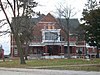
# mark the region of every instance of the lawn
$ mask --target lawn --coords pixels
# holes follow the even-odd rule
[[[100,59],[94,59],[90,60],[82,59],[42,59],[40,60],[27,60],[25,65],[21,65],[19,60],[10,60],[12,61],[6,60],[5,62],[1,61],[0,62],[0,67],[4,67],[13,68],[11,67],[16,68],[32,68],[47,69],[53,69],[68,70],[78,70],[93,71],[100,71]]]

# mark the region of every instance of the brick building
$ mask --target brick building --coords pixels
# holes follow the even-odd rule
[[[0,47],[0,58],[4,58],[4,49],[2,48],[2,44]]]
[[[61,22],[59,23],[59,20],[51,15],[49,12],[47,15],[43,15],[37,18],[34,18],[33,21],[35,21],[36,25],[33,27],[34,29],[32,34],[35,35],[32,37],[34,37],[32,41],[30,42],[29,47],[28,53],[29,57],[31,55],[33,55],[33,57],[37,55],[41,56],[45,58],[51,58],[49,57],[56,58],[64,58],[64,54],[68,54],[67,45],[67,38],[66,34],[62,28],[61,28],[59,24],[60,24],[64,25],[63,26],[67,24],[65,19],[61,19]],[[76,56],[78,53],[78,51],[81,51],[81,54],[85,54],[86,52],[85,47],[86,49],[85,42],[81,42],[81,44],[76,44],[77,42],[77,38],[78,40],[76,33],[77,27],[79,26],[79,22],[78,19],[71,19],[69,20],[70,30],[70,35],[69,33],[70,37],[69,39],[70,45],[69,43],[70,52],[71,56]],[[11,54],[13,57],[18,56],[19,56],[19,54],[17,48],[17,47],[13,38],[13,35],[11,35]]]

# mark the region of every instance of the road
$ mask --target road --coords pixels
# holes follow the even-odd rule
[[[78,71],[64,70],[53,70],[39,69],[27,69],[13,68],[0,68],[0,75],[100,75],[100,72],[96,72],[88,71],[90,72],[86,71]]]

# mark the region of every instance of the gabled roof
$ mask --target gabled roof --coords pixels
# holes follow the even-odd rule
[[[47,15],[43,17],[40,21],[43,22],[56,22],[55,16],[54,18],[49,12]]]
[[[79,19],[69,19],[69,26],[70,30],[72,30],[76,29],[79,25],[80,24],[78,20]],[[58,22],[59,20],[60,24],[65,26],[66,28],[67,26],[67,22],[65,18],[61,18],[60,20],[58,17]]]
[[[40,16],[36,18],[32,18],[31,20],[31,24],[36,24],[46,15],[42,14]]]
[[[66,28],[67,26],[67,22],[65,18],[56,18],[49,13],[46,15],[41,14],[43,15],[41,15],[37,18],[33,18],[32,21],[33,22],[36,24],[39,22],[59,22],[60,20],[60,24],[65,26]],[[78,19],[69,19],[69,26],[71,31],[75,30],[79,25],[79,23]]]

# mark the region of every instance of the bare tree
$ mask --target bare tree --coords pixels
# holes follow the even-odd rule
[[[0,36],[6,35],[6,34],[10,33],[10,32],[9,28],[3,29],[7,24],[6,19],[1,19],[0,22]]]
[[[13,16],[12,21],[13,22],[10,21],[9,16],[10,15],[8,15],[2,0],[0,0],[0,6],[3,12],[10,27],[11,31],[14,36],[18,50],[19,50],[20,59],[20,63],[23,64],[25,64],[25,62],[24,58],[22,45],[20,37],[21,35],[19,34],[21,34],[23,29],[21,27],[21,17],[27,15],[25,14],[29,15],[31,15],[29,14],[33,12],[31,8],[34,7],[32,8],[36,7],[37,3],[33,0],[11,0],[13,1],[9,0],[5,0],[8,6],[9,6],[9,10],[12,10],[9,12],[13,14],[12,18]],[[23,13],[22,11],[23,9]]]
[[[59,17],[59,26],[62,28],[66,35],[67,39],[67,46],[68,54],[68,58],[70,58],[70,50],[69,46],[70,44],[69,40],[70,36],[69,37],[70,31],[70,27],[69,29],[70,25],[69,22],[70,18],[74,16],[76,13],[77,12],[73,12],[73,9],[75,9],[70,6],[72,5],[68,6],[69,5],[64,6],[60,4],[59,8],[57,8],[57,12]],[[60,24],[63,22],[61,22],[62,20],[60,19],[64,18],[66,20],[67,24],[65,25]],[[66,58],[66,53],[65,56]]]

